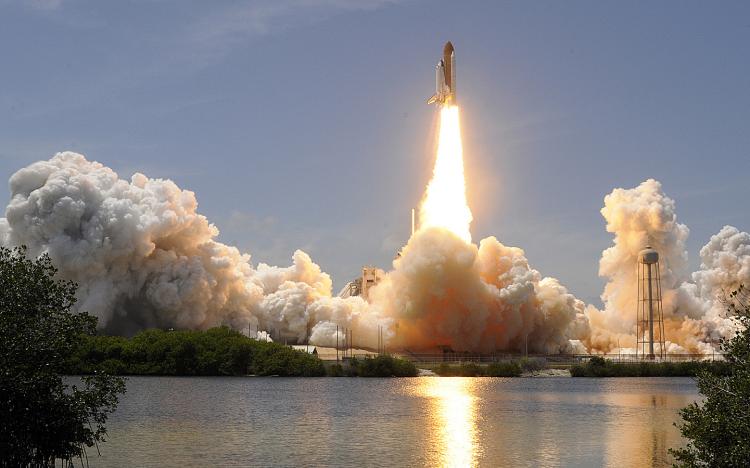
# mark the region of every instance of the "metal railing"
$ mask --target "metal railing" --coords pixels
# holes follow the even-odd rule
[[[674,362],[723,360],[723,356],[719,353],[711,354],[667,354],[662,358],[652,360],[633,354],[621,354],[617,353],[609,354],[530,354],[499,353],[487,354],[463,353],[422,353],[403,351],[393,354],[416,363],[426,364],[459,363],[463,362],[486,363],[521,360],[525,358],[543,360],[550,364],[569,365],[586,362],[594,357],[599,357],[616,362],[628,363],[647,362]]]
[[[619,363],[660,362],[713,361],[719,361],[724,360],[722,353],[706,354],[666,354],[663,358],[657,357],[652,360],[640,355],[621,353],[599,354],[539,354],[509,353],[495,353],[487,354],[448,352],[442,353],[424,353],[403,350],[390,353],[394,356],[408,360],[416,364],[433,365],[439,365],[445,363],[486,363],[516,361],[523,359],[536,360],[543,360],[549,365],[571,365],[586,362],[594,357],[599,357]],[[358,359],[377,357],[377,353],[362,353],[344,354],[342,349],[337,359],[343,361],[354,357]],[[327,361],[336,361],[335,355],[319,355],[320,359]]]

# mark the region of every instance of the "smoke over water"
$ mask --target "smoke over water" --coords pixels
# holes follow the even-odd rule
[[[98,316],[100,327],[110,333],[131,334],[148,327],[205,328],[220,325],[259,332],[258,336],[330,346],[336,342],[337,326],[352,329],[357,347],[375,348],[380,328],[389,349],[434,350],[445,345],[457,351],[486,352],[509,350],[550,353],[567,352],[613,352],[618,345],[629,349],[635,345],[636,253],[648,243],[660,252],[666,336],[670,352],[710,352],[718,339],[734,333],[733,322],[724,316],[719,296],[742,283],[750,285],[750,235],[727,225],[700,250],[701,269],[691,274],[687,271],[687,227],[677,221],[675,202],[665,195],[659,182],[649,179],[634,189],[616,189],[605,198],[602,214],[614,239],[600,260],[600,273],[608,282],[602,294],[603,311],[576,299],[557,279],[546,277],[529,265],[522,249],[505,245],[492,236],[472,244],[469,229],[472,216],[466,201],[458,115],[456,108],[444,108],[435,170],[420,210],[421,225],[379,284],[370,290],[369,302],[360,297],[333,298],[331,278],[303,251],[295,251],[287,268],[252,263],[250,255],[217,241],[218,229],[197,211],[196,195],[165,179],[152,179],[137,173],[125,181],[109,168],[69,151],[19,170],[10,179],[11,198],[0,224],[0,245],[27,245],[30,255],[49,254],[62,277],[79,283],[78,308]]]

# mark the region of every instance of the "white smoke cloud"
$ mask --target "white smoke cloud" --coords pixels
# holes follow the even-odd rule
[[[312,331],[311,342],[323,346],[334,346],[336,342],[336,327],[339,326],[339,335],[338,342],[342,344],[342,336],[344,327],[352,331],[351,341],[354,347],[375,349],[377,345],[378,330],[382,329],[385,341],[390,338],[394,323],[391,319],[382,316],[380,306],[370,304],[360,297],[352,297],[344,298],[335,297],[321,299],[309,305],[309,311],[315,325]]]
[[[259,331],[267,330],[285,338],[306,339],[311,320],[325,320],[334,315],[334,308],[326,307],[331,295],[331,280],[303,251],[294,252],[292,267],[280,268],[261,264],[254,270],[248,255],[215,240],[219,230],[197,211],[197,202],[193,192],[181,189],[169,180],[151,179],[142,174],[134,174],[130,181],[123,180],[112,170],[79,154],[66,152],[19,170],[10,179],[11,199],[6,210],[6,218],[0,218],[0,241],[5,245],[26,245],[31,255],[49,254],[61,276],[79,283],[77,308],[95,314],[106,331],[129,334],[148,327],[205,328],[225,324],[244,331],[252,327]],[[317,300],[322,303],[308,310]]]
[[[659,251],[665,332],[669,352],[709,353],[718,338],[729,336],[734,332],[733,322],[723,316],[723,308],[719,296],[722,291],[730,291],[750,279],[750,236],[732,227],[725,227],[701,250],[702,268],[692,275],[688,275],[686,242],[689,232],[686,226],[677,222],[675,202],[664,194],[660,182],[650,179],[631,189],[616,189],[605,197],[605,206],[600,210],[607,223],[607,231],[614,234],[614,245],[604,251],[600,263],[600,275],[608,278],[602,297],[605,306],[602,312],[592,307],[586,308],[592,331],[586,342],[591,350],[609,351],[619,346],[634,347],[637,297],[637,275],[636,264],[639,252],[648,245]]]
[[[425,229],[413,238],[383,283],[372,291],[372,304],[359,297],[332,298],[332,279],[301,250],[294,253],[292,266],[282,268],[261,264],[254,268],[249,255],[215,240],[219,230],[197,211],[196,195],[167,180],[153,179],[135,173],[129,181],[120,179],[114,171],[81,155],[67,152],[17,171],[10,179],[11,199],[0,225],[0,238],[5,245],[28,245],[30,255],[49,254],[63,277],[80,283],[78,308],[95,314],[106,331],[129,334],[146,327],[204,328],[224,324],[240,329],[253,329],[277,340],[309,341],[321,345],[334,345],[338,325],[340,342],[346,327],[354,332],[354,345],[375,348],[379,329],[386,342],[419,348],[447,344],[458,350],[522,349],[528,337],[529,350],[556,352],[570,349],[569,339],[585,335],[584,306],[556,281],[530,268],[521,249],[504,246],[494,238],[483,239],[478,248],[441,229]]]
[[[356,347],[375,348],[380,329],[388,347],[421,350],[447,345],[458,351],[487,352],[510,350],[551,353],[611,350],[635,345],[636,254],[648,244],[660,252],[666,333],[671,352],[710,352],[716,339],[732,335],[734,323],[725,317],[719,297],[742,283],[750,285],[750,235],[727,225],[701,251],[701,269],[691,275],[687,272],[687,227],[677,221],[674,201],[665,195],[658,181],[648,180],[634,189],[616,189],[606,197],[602,213],[614,238],[613,246],[603,252],[599,273],[608,279],[602,297],[605,307],[601,311],[576,299],[556,278],[546,278],[530,266],[521,248],[505,246],[494,237],[484,239],[476,246],[437,226],[418,230],[380,284],[370,290],[370,303],[359,297],[332,298],[332,280],[305,252],[296,251],[288,268],[251,263],[250,255],[215,240],[219,230],[197,211],[196,195],[167,180],[149,178],[139,173],[124,181],[112,170],[77,153],[65,152],[17,171],[10,179],[11,198],[0,224],[0,245],[26,245],[31,255],[49,254],[62,277],[79,283],[77,308],[95,314],[107,332],[130,334],[148,327],[205,328],[223,324],[253,333],[259,338],[332,346],[344,340],[344,327],[352,331]]]
[[[372,302],[382,308],[384,315],[394,320],[391,341],[398,347],[417,349],[434,349],[439,346],[448,346],[457,351],[493,352],[497,350],[523,350],[528,339],[529,351],[556,353],[571,350],[570,338],[578,338],[579,333],[585,334],[584,304],[575,298],[553,278],[544,278],[529,265],[521,249],[503,245],[493,237],[482,240],[478,246],[464,241],[454,234],[442,228],[428,228],[419,231],[413,236],[383,281],[370,292]]]
[[[603,252],[600,262],[600,275],[609,279],[602,296],[606,312],[620,317],[618,321],[612,323],[612,328],[624,331],[630,330],[635,324],[635,314],[618,315],[618,311],[636,311],[637,284],[636,265],[639,252],[649,245],[659,252],[662,288],[665,292],[663,300],[665,314],[670,314],[673,308],[672,297],[668,292],[673,290],[687,278],[687,252],[685,247],[689,229],[683,224],[677,222],[674,201],[665,195],[658,180],[649,179],[633,189],[616,189],[605,197],[605,204],[601,212],[607,223],[606,229],[615,235],[614,245]]]
[[[732,336],[736,330],[736,323],[725,315],[726,307],[721,300],[740,285],[750,285],[750,234],[743,232],[732,226],[724,226],[700,251],[701,264],[700,269],[692,274],[692,283],[683,283],[677,292],[677,310],[687,317],[684,327],[687,333],[692,332],[693,336],[703,338],[703,342],[716,343],[720,338]],[[706,346],[696,343],[702,350],[708,350]]]
[[[273,340],[270,336],[268,332],[264,331],[257,331],[255,335],[256,336],[249,335],[258,341],[269,342],[273,342]]]
[[[743,232],[732,226],[724,226],[718,234],[712,236],[710,240],[700,251],[701,265],[700,269],[691,275],[696,288],[689,288],[700,304],[699,311],[709,311],[713,315],[721,315],[724,311],[724,307],[716,299],[725,293],[729,293],[741,284],[750,285],[750,234]],[[695,311],[688,309],[685,313],[695,315]]]

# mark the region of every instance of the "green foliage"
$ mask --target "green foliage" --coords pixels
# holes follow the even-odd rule
[[[738,323],[739,331],[735,337],[728,341],[722,340],[721,347],[730,366],[730,372],[720,376],[710,372],[701,372],[698,377],[698,389],[705,397],[703,401],[694,403],[681,410],[683,423],[679,426],[682,434],[689,441],[685,448],[670,451],[676,457],[676,466],[691,467],[750,467],[750,300],[750,295],[742,286],[736,291],[732,292],[727,300],[728,309]]]
[[[317,357],[279,344],[254,340],[226,327],[218,327],[203,331],[180,331],[146,330],[129,339],[117,336],[86,336],[68,360],[68,372],[74,374],[91,374],[98,371],[105,371],[122,375],[131,375],[232,376],[252,374],[260,375],[299,376],[325,376],[323,364]]]
[[[273,346],[262,346],[255,355],[252,361],[251,367],[256,375],[302,376],[304,377],[325,376],[325,369],[323,363],[316,357],[306,353],[281,345],[275,345]]]
[[[539,357],[523,357],[518,360],[518,364],[523,372],[534,372],[542,370],[547,368],[547,362],[545,358]]]
[[[340,364],[335,364],[328,366],[326,369],[326,375],[330,377],[340,377],[347,376],[342,365]]]
[[[522,369],[520,364],[515,361],[501,361],[488,364],[485,366],[471,362],[465,363],[461,363],[457,365],[451,365],[444,363],[434,370],[438,375],[443,376],[477,377],[477,376],[500,377],[516,377],[522,375]]]
[[[94,333],[96,319],[89,315],[70,312],[75,300],[76,284],[55,280],[55,269],[46,255],[34,260],[28,260],[25,248],[8,249],[0,247],[0,403],[0,465],[17,467],[28,466],[53,466],[55,459],[70,461],[85,457],[85,448],[104,440],[106,433],[105,423],[108,415],[116,408],[118,394],[124,391],[124,381],[120,378],[99,374],[82,379],[81,387],[66,385],[58,374],[63,370],[66,358],[82,337]]]
[[[373,358],[369,357],[362,359],[353,358],[349,361],[349,365],[347,369],[329,368],[329,375],[342,374],[349,376],[368,377],[412,377],[417,375],[418,371],[415,365],[410,361],[387,355],[380,355]]]
[[[442,363],[434,372],[441,376],[449,376],[472,377],[485,375],[479,365],[469,362],[471,363],[462,363],[455,365],[450,365],[446,363]]]
[[[485,375],[491,377],[516,377],[522,375],[522,369],[519,363],[512,361],[504,361],[500,362],[492,363],[486,367]]]
[[[570,372],[573,377],[693,377],[704,371],[719,375],[729,374],[731,367],[729,363],[721,361],[650,362],[618,363],[596,356],[585,363],[575,365],[570,368]]]

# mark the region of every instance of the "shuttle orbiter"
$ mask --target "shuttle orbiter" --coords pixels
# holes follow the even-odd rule
[[[452,44],[449,40],[444,46],[443,57],[438,63],[436,67],[436,89],[435,94],[426,102],[429,104],[438,103],[444,105],[456,105],[456,81],[455,52]]]

